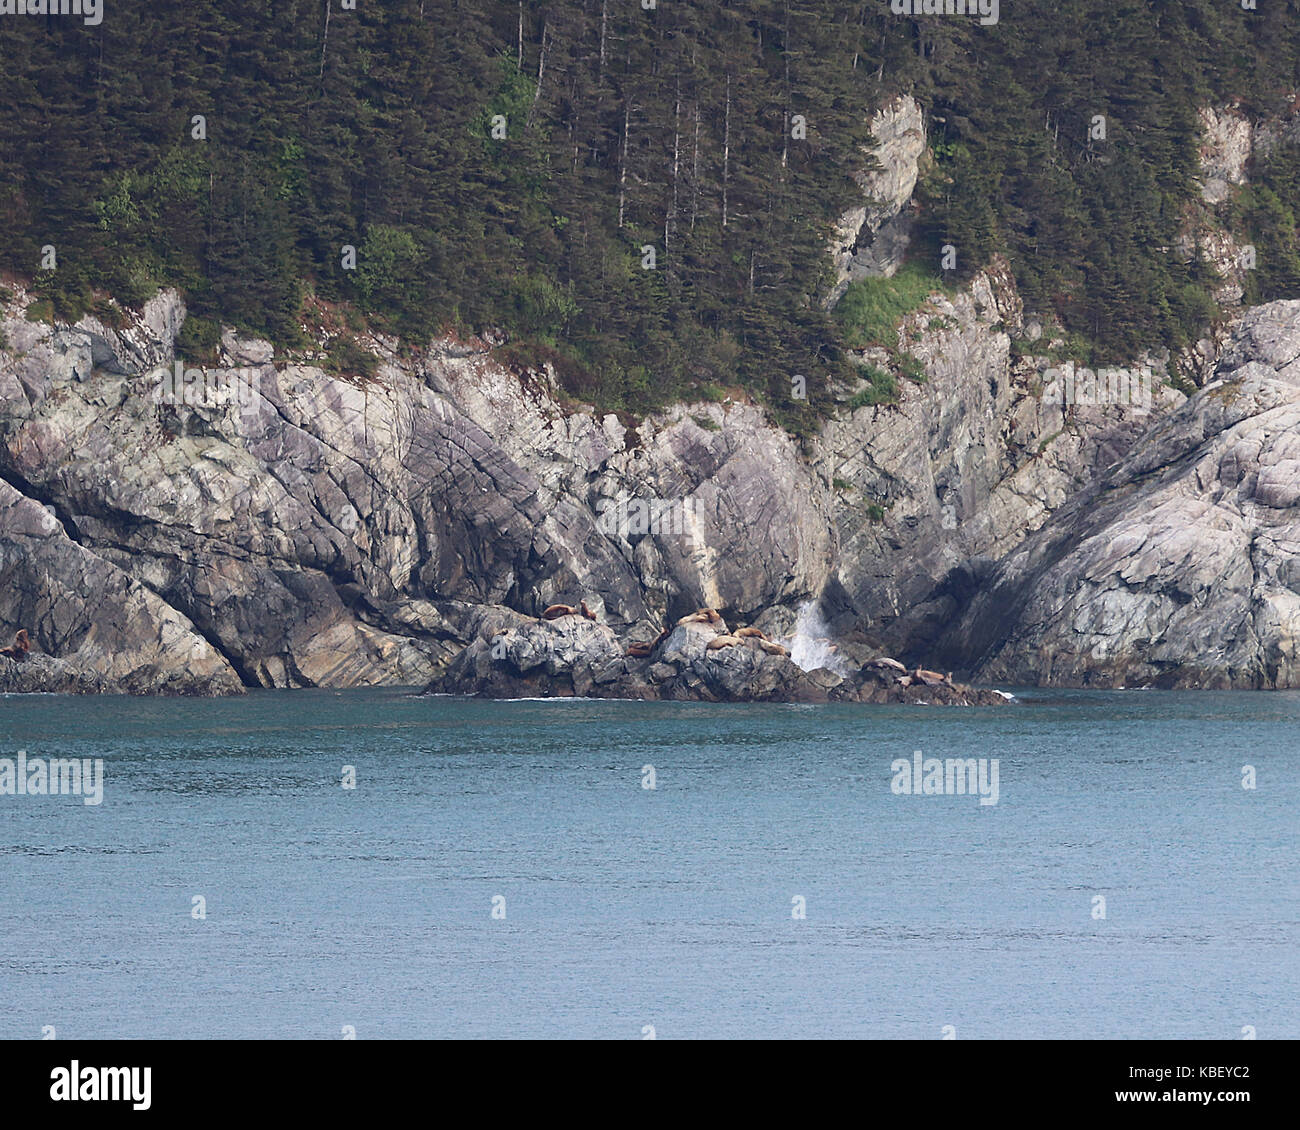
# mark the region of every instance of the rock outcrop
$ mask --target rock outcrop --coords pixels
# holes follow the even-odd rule
[[[908,673],[896,660],[873,661],[843,675],[824,668],[804,672],[778,645],[765,649],[762,634],[734,636],[724,631],[725,624],[694,622],[678,624],[641,657],[627,656],[612,629],[575,614],[548,621],[528,620],[505,608],[483,616],[475,637],[451,665],[446,675],[430,684],[429,691],[501,698],[538,697],[607,697],[685,701],[733,701],[917,703],[940,705],[1001,705],[1008,700],[998,692],[962,686],[935,672]]]
[[[924,663],[936,638],[983,582],[988,570],[1123,453],[1159,418],[1185,398],[1167,384],[1163,368],[1123,370],[1124,386],[1148,391],[1150,396],[1063,395],[1065,369],[1043,356],[1012,356],[1012,339],[1024,337],[1024,316],[1008,272],[1002,266],[976,277],[970,288],[951,297],[938,294],[900,327],[900,342],[925,365],[925,384],[899,381],[901,398],[897,406],[865,407],[830,420],[823,429],[817,457],[825,479],[837,484],[835,512],[840,550],[833,584],[825,599],[839,633],[866,623],[885,649]]]
[[[28,323],[15,302],[3,324],[10,347],[0,362],[0,639],[28,627],[41,663],[0,663],[5,688],[232,693],[244,686],[438,685],[463,691],[716,698],[876,698],[882,688],[855,675],[827,680],[753,644],[694,654],[679,637],[638,658],[626,652],[699,605],[789,638],[801,603],[820,599],[837,636],[860,638],[859,658],[887,651],[905,662],[1013,682],[1164,681],[1180,685],[1285,686],[1294,681],[1290,512],[1287,350],[1300,355],[1300,318],[1293,303],[1252,310],[1220,363],[1221,383],[1187,399],[1154,376],[1150,403],[1065,402],[1050,395],[1050,362],[1010,350],[1025,321],[1008,277],[994,270],[954,297],[936,296],[901,327],[927,381],[903,384],[900,404],[839,414],[803,450],[748,403],[678,406],[631,429],[617,418],[561,410],[541,373],[526,381],[496,362],[486,342],[442,342],[409,362],[378,341],[383,360],[373,378],[333,374],[305,361],[277,367],[264,345],[228,337],[222,363],[203,374],[249,381],[247,401],[159,403],[157,366],[173,359],[168,334],[182,319],[173,297],[121,330]],[[1145,596],[1096,575],[1101,544],[1138,547]],[[554,651],[553,628],[534,621],[549,605],[583,601],[598,619],[574,618],[569,646]],[[1206,443],[1216,427],[1233,446],[1218,478],[1174,441]],[[1191,584],[1198,636],[1176,607]],[[1212,646],[1207,634],[1231,621],[1238,640]],[[932,689],[886,683],[883,697],[907,697]],[[489,631],[507,634],[505,661],[492,659]],[[1182,485],[1168,497],[1147,496],[1166,475]],[[1212,407],[1230,399],[1244,415],[1214,417]],[[1182,542],[1198,551],[1192,563],[1173,552]],[[1101,543],[1085,532],[1108,521]],[[1131,514],[1120,502],[1142,492]]]
[[[994,570],[939,651],[971,661],[982,678],[1067,685],[1268,688],[1300,687],[1300,302],[1278,302],[1250,311],[1238,326],[1210,384],[1157,423],[1116,466],[1082,489]]]
[[[0,480],[0,591],[6,595],[0,606],[0,636],[9,639],[21,628],[30,634],[33,651],[21,660],[0,657],[0,692],[29,691],[160,693],[211,695],[238,693],[243,688],[234,671],[186,618],[121,569],[70,540],[61,523],[45,507]]]
[[[826,303],[833,306],[851,281],[872,276],[892,276],[904,260],[909,241],[911,225],[907,209],[916,186],[927,145],[922,108],[911,96],[901,96],[884,107],[872,118],[872,132],[876,143],[870,167],[858,177],[863,201],[840,217],[833,234],[829,251],[838,277]]]
[[[542,373],[529,381],[496,363],[486,342],[440,342],[416,359],[399,358],[390,342],[370,342],[382,360],[374,377],[330,373],[306,361],[276,365],[269,345],[225,335],[220,363],[196,368],[183,396],[160,395],[184,311],[175,295],[164,295],[119,331],[92,320],[57,328],[26,320],[20,291],[0,324],[9,347],[0,353],[0,478],[27,508],[0,519],[0,544],[25,536],[0,623],[33,628],[45,608],[61,603],[44,558],[80,554],[82,574],[130,579],[153,616],[117,626],[125,636],[87,662],[114,687],[145,689],[156,656],[149,635],[174,648],[172,622],[201,644],[222,674],[211,688],[427,684],[472,636],[478,609],[502,604],[534,616],[553,603],[587,599],[600,618],[630,635],[705,602],[748,614],[808,599],[824,588],[836,556],[829,493],[792,440],[750,404],[685,406],[646,421],[632,434],[616,417],[562,412]],[[32,540],[19,512],[49,517],[46,500],[59,517],[66,546]],[[78,643],[74,633],[37,630],[42,648],[63,660]]]

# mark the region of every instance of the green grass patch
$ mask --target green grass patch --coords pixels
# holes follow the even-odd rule
[[[910,353],[903,353],[894,358],[901,375],[905,378],[917,384],[926,384],[928,377],[924,365],[919,358]]]
[[[45,298],[32,302],[25,311],[26,320],[30,322],[41,322],[53,324],[55,318],[54,305],[51,299]]]
[[[869,381],[869,386],[856,393],[846,404],[850,412],[863,407],[884,405],[897,403],[899,398],[897,382],[892,373],[874,366],[867,366],[862,371],[863,377]]]
[[[901,319],[921,307],[933,293],[946,293],[948,289],[940,277],[918,261],[911,261],[904,264],[892,278],[868,278],[850,284],[833,312],[843,328],[846,344],[851,348],[862,349],[874,344],[894,348],[897,343],[896,329]]]

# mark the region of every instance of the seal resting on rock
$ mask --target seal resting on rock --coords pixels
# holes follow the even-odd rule
[[[712,608],[704,608],[679,619],[678,626],[693,623],[705,623],[725,627],[725,623],[719,612]]]
[[[585,600],[580,602],[580,613],[587,619],[593,621],[597,621],[597,616],[588,606]]]
[[[557,619],[566,616],[581,614],[577,607],[564,604],[557,604],[549,606],[545,609],[542,615],[543,619],[548,621]]]
[[[6,656],[17,661],[24,659],[30,650],[30,645],[26,629],[20,629],[16,634],[13,647],[0,648],[0,655]]]
[[[644,658],[648,657],[653,653],[655,645],[643,642],[632,642],[626,653],[628,657],[637,658]]]
[[[715,651],[734,646],[740,645],[744,642],[736,636],[730,635],[720,635],[709,641],[706,647],[706,651]]]
[[[889,657],[881,656],[870,661],[866,666],[881,668],[888,668],[899,672],[906,673],[906,668],[901,662]]]
[[[736,631],[735,635],[740,638],[754,638],[762,641],[766,641],[770,638],[761,630],[754,627],[745,627]]]
[[[762,638],[758,640],[759,647],[767,654],[782,656],[788,658],[790,654],[789,650],[780,644],[766,638]]]
[[[938,686],[943,685],[948,682],[944,675],[936,672],[917,668],[912,674],[913,682],[919,682],[926,686]]]

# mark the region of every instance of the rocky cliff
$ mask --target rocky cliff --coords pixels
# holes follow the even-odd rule
[[[1251,311],[1239,324],[1208,386],[1158,422],[1126,455],[1059,508],[1050,522],[1001,561],[945,638],[941,650],[976,668],[983,678],[1078,685],[1279,688],[1300,686],[1300,302],[1279,302]]]
[[[679,406],[641,421],[597,414],[560,396],[548,369],[522,372],[487,341],[442,339],[413,354],[380,337],[360,342],[380,360],[372,373],[336,372],[326,348],[277,357],[269,344],[225,333],[215,361],[175,356],[185,309],[175,292],[162,292],[140,310],[58,326],[34,320],[30,296],[16,283],[0,315],[0,640],[26,627],[34,650],[22,663],[0,657],[0,689],[224,694],[246,687],[424,685],[455,691],[727,698],[976,700],[921,667],[1016,683],[1269,687],[1298,686],[1300,427],[1300,303],[1282,302],[1244,312],[1182,359],[1156,353],[1102,374],[1061,362],[1052,329],[1024,310],[1006,269],[996,263],[964,289],[934,296],[899,325],[899,342],[920,366],[894,404],[856,407],[851,388],[819,434],[800,444],[743,399]],[[836,237],[843,279],[889,271],[906,239],[906,208],[925,146],[919,108],[901,102],[879,115],[877,168],[863,177],[867,200]],[[1241,176],[1240,129],[1218,117],[1207,123],[1207,203]],[[675,622],[703,607],[756,634],[714,650]],[[799,609],[819,606],[840,659],[812,664]],[[543,620],[548,607],[585,603],[591,615]]]

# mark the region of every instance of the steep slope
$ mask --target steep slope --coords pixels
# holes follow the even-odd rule
[[[1280,688],[1300,686],[1300,302],[1279,302],[1247,312],[1218,365],[1214,381],[1157,424],[1118,465],[1065,504],[1042,529],[1001,563],[942,648],[973,664],[984,678],[1075,685],[1147,685],[1228,688]]]

